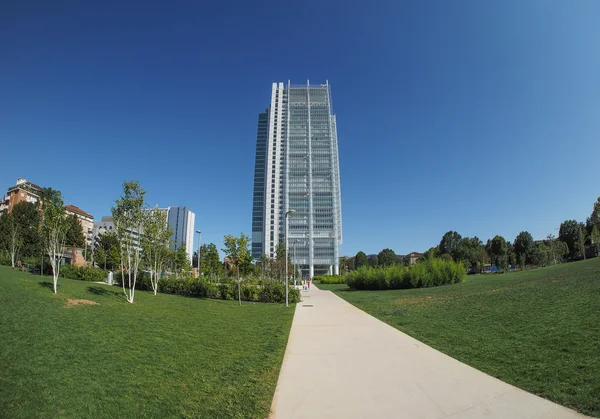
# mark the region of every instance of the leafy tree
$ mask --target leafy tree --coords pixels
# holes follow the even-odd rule
[[[548,265],[549,261],[551,260],[549,256],[550,249],[547,245],[542,242],[542,243],[535,244],[533,249],[531,253],[531,263],[536,266],[544,266]]]
[[[477,261],[479,263],[480,267],[482,267],[487,263],[489,259],[489,255],[487,251],[482,247],[478,252]]]
[[[142,231],[144,225],[145,207],[144,196],[146,192],[141,187],[138,182],[132,181],[127,181],[123,183],[123,195],[115,201],[115,206],[111,208],[113,218],[120,247],[122,282],[123,291],[129,303],[133,303],[135,294],[135,286],[137,279],[138,271],[141,260],[141,253],[134,236],[139,235]]]
[[[387,267],[397,263],[398,259],[395,253],[392,249],[386,248],[381,251],[378,255],[377,260],[378,258],[378,265],[380,266]]]
[[[593,226],[593,228],[590,234],[590,241],[593,247],[595,247],[597,252],[600,247],[600,196],[594,204],[592,213],[590,217],[590,221]]]
[[[473,266],[477,261],[477,257],[478,253],[481,248],[481,242],[479,238],[476,237],[472,238],[466,237],[461,240],[459,245],[454,254],[454,258],[463,262],[465,266]]]
[[[279,242],[276,247],[275,256],[276,254],[275,261],[271,265],[271,276],[276,278],[279,280],[284,280],[285,274],[285,245],[283,242]],[[287,268],[290,268],[289,264]]]
[[[33,256],[38,257],[42,252],[40,232],[39,230],[40,224],[40,220],[38,208],[35,204],[27,202],[20,202],[14,206],[11,213],[14,217],[19,227],[22,244],[20,252],[20,256],[29,257]]]
[[[363,266],[367,266],[368,264],[367,256],[363,251],[359,251],[355,256],[355,265],[356,269],[357,269]]]
[[[264,278],[266,276],[267,272],[270,272],[271,266],[271,261],[269,257],[264,253],[262,253],[259,258],[259,263],[262,277]]]
[[[455,231],[449,231],[444,234],[441,240],[439,246],[438,246],[440,254],[448,253],[455,257],[457,251],[460,245],[462,238],[462,236]]]
[[[491,249],[490,255],[492,259],[494,264],[499,267],[505,269],[508,261],[508,246],[506,240],[502,236],[496,235],[491,241],[490,251]]]
[[[475,248],[480,248],[483,244],[483,242],[476,236],[473,237],[468,239],[470,243],[470,247]]]
[[[219,275],[223,269],[218,250],[215,244],[209,243],[201,246],[200,251],[200,264],[201,270],[203,274],[208,276],[215,277]]]
[[[103,248],[99,247],[97,247],[94,251],[93,256],[94,260],[94,264],[98,266],[102,266],[106,267],[103,269],[106,269],[107,257],[107,253]]]
[[[600,198],[599,196],[597,200],[594,204],[592,213],[590,217],[593,224],[595,225],[597,230],[600,231]]]
[[[378,265],[378,259],[377,255],[372,255],[368,257],[368,265],[371,267],[377,267]]]
[[[283,242],[279,242],[276,246],[276,252],[275,252],[277,261],[278,260],[283,260],[285,259],[286,247],[284,243]]]
[[[9,213],[0,217],[0,239],[2,242],[2,247],[7,250],[10,255],[11,263],[11,267],[14,269],[16,265],[23,242],[21,227],[13,213]]]
[[[178,272],[187,272],[191,271],[191,265],[187,254],[185,242],[175,250],[175,270]]]
[[[592,247],[596,249],[596,253],[600,247],[600,230],[597,229],[595,225],[594,226],[591,235],[590,234],[591,239],[591,243]]]
[[[559,231],[559,239],[567,244],[571,257],[575,257],[579,253],[581,253],[584,248],[583,243],[584,245],[585,238],[582,226],[581,224],[574,220],[568,220],[561,223]]]
[[[531,259],[532,253],[534,249],[534,242],[530,232],[524,231],[518,234],[514,241],[514,250],[516,257],[520,264],[524,267],[526,263],[531,263]]]
[[[452,261],[453,259],[452,255],[448,253],[444,253],[440,255],[439,258],[446,261]]]
[[[119,240],[115,232],[105,232],[105,233],[98,235],[96,240],[97,246],[94,251],[94,259],[96,266],[113,271],[119,268],[121,261]]]
[[[586,239],[587,241],[585,225],[583,223],[579,223],[579,231],[580,229],[579,235],[577,238],[576,245],[576,249],[579,254],[585,259],[586,259],[585,247]]]
[[[144,232],[141,238],[141,245],[146,266],[150,273],[150,282],[155,296],[157,293],[160,276],[164,269],[164,266],[167,261],[169,248],[171,240],[172,231],[167,222],[164,213],[158,207],[144,212]],[[181,246],[185,251],[185,247]]]
[[[67,215],[67,223],[68,225],[66,233],[66,238],[65,243],[69,246],[73,245],[77,247],[81,248],[85,246],[85,238],[82,226],[79,220],[75,214]]]
[[[43,247],[49,258],[53,276],[53,291],[57,294],[57,283],[60,272],[60,264],[64,254],[64,248],[68,224],[65,215],[64,205],[61,193],[50,188],[47,188],[42,191],[41,202],[42,219],[41,224],[41,232]]]
[[[548,259],[548,263],[556,264],[561,262],[569,253],[568,246],[563,241],[557,240],[555,236],[551,234],[549,234],[546,239],[545,242],[549,252]]]
[[[585,233],[586,245],[590,245],[591,243],[591,236],[595,227],[595,226],[591,218],[592,217],[587,217],[586,222],[584,227],[585,229]]]
[[[433,259],[437,256],[439,249],[435,247],[432,247],[426,251],[420,259],[419,261],[426,261],[432,259]],[[407,261],[407,267],[410,262],[411,261]]]
[[[250,238],[242,232],[239,238],[227,234],[224,238],[224,247],[222,250],[227,256],[237,271],[238,295],[239,303],[241,306],[241,287],[240,270],[247,265],[251,265],[251,255],[249,247],[250,245]]]
[[[355,270],[355,258],[353,257],[349,257],[343,256],[345,257],[340,257],[340,273],[343,275],[350,272]]]
[[[523,254],[518,254],[518,262],[521,270],[524,270],[526,266],[526,256],[523,252]]]
[[[517,262],[517,257],[515,253],[514,252],[510,252],[508,256],[508,261],[511,266],[516,266]]]
[[[507,260],[509,265],[514,265],[514,263],[511,263],[512,258],[513,259],[511,255],[515,254],[514,253],[514,247],[510,241],[507,241]]]

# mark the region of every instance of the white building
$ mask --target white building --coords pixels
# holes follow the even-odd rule
[[[176,250],[183,246],[185,246],[189,261],[192,262],[193,254],[193,245],[194,233],[195,215],[187,206],[176,206],[174,207],[168,207],[167,220],[169,225],[173,232],[171,239],[172,242],[171,249]]]
[[[96,248],[98,236],[107,233],[116,233],[116,229],[114,223],[113,216],[103,216],[100,222],[95,222],[93,230],[93,247]],[[133,238],[133,243],[136,248],[140,249],[139,237],[139,233],[136,231],[127,231]]]
[[[190,262],[192,262],[193,254],[194,225],[195,221],[195,214],[189,210],[186,206],[179,207],[174,205],[174,207],[162,208],[158,209],[165,213],[165,222],[167,222],[173,233],[171,237],[171,250],[176,250],[184,245]],[[93,234],[95,243],[97,236],[109,232],[116,232],[112,216],[103,216],[100,222],[94,223],[94,229]],[[129,232],[134,238],[134,245],[139,247],[139,234],[135,231]]]

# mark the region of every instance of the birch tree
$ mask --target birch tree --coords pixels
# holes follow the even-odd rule
[[[53,291],[57,294],[57,283],[60,272],[60,264],[64,255],[64,247],[68,225],[65,215],[64,205],[60,191],[54,190],[50,188],[46,188],[43,192],[41,198],[41,228],[42,244],[45,252],[48,256],[53,275]]]
[[[144,233],[142,237],[142,248],[145,263],[150,272],[150,280],[154,294],[157,295],[158,283],[168,257],[169,248],[171,240],[172,231],[168,225],[165,213],[158,208],[154,208],[145,212],[144,229]]]
[[[115,201],[115,205],[111,210],[115,226],[116,232],[120,245],[122,288],[128,302],[133,304],[135,293],[135,287],[138,271],[142,256],[140,246],[139,239],[143,233],[144,221],[144,198],[145,192],[137,182],[133,181],[127,181],[123,183],[123,195]]]

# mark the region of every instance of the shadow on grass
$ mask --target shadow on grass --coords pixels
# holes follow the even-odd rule
[[[109,290],[103,287],[97,286],[88,286],[87,289],[88,292],[95,295],[106,296],[121,296],[122,294],[121,292],[113,291],[114,290]]]
[[[38,284],[42,287],[50,289],[53,293],[54,291],[54,287],[52,282],[44,281],[42,282],[41,282]]]

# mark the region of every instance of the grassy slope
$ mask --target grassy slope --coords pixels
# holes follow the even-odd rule
[[[71,280],[59,280],[59,293],[55,296],[48,287],[48,279],[12,271],[6,267],[0,267],[0,416],[24,418],[49,417],[97,418],[102,417],[263,417],[268,415],[294,311],[275,304],[246,303],[241,308],[233,301],[204,300],[136,292],[135,305],[127,304],[118,288]],[[101,305],[64,308],[65,298],[80,298],[96,301]]]
[[[443,352],[480,370],[528,391],[591,415],[600,416],[600,258],[517,273],[488,276],[469,276],[465,283],[428,289],[388,291],[348,291],[346,286],[321,286],[322,289],[330,289],[351,303],[389,324]]]

